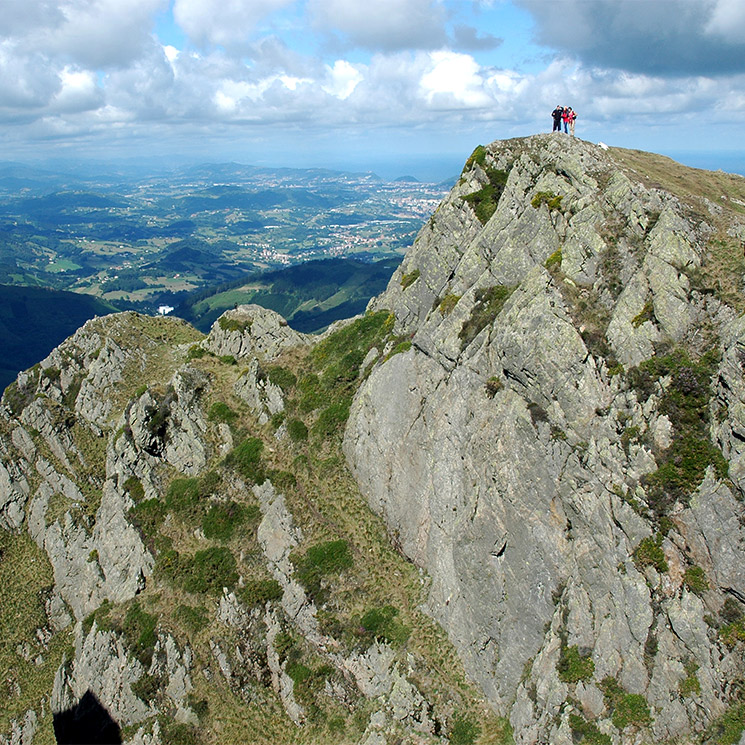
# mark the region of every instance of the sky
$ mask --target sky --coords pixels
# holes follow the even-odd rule
[[[550,112],[559,103],[577,110],[577,136],[597,142],[664,153],[695,166],[745,171],[745,1],[733,0],[2,0],[0,19],[0,161],[112,160],[144,157],[148,162],[231,161],[260,165],[339,168],[434,179],[456,174],[476,144],[551,130]]]

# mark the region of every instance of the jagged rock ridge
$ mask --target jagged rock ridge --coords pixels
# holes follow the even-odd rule
[[[555,134],[480,146],[368,314],[336,325],[319,339],[298,334],[273,312],[245,305],[219,318],[207,338],[175,319],[150,319],[129,313],[94,319],[7,390],[0,425],[0,505],[4,623],[10,632],[0,660],[10,705],[0,721],[3,742],[50,742],[51,713],[68,710],[89,691],[106,707],[130,743],[292,742],[409,743],[444,742],[737,742],[745,720],[740,688],[745,640],[742,483],[745,434],[743,257],[745,187],[741,178],[692,171],[650,154],[610,150]]]
[[[7,588],[2,591],[10,642],[0,650],[0,666],[9,685],[9,706],[0,723],[4,743],[50,742],[53,716],[72,711],[87,698],[99,701],[130,743],[294,742],[323,743],[331,736],[376,745],[393,736],[410,743],[437,742],[447,730],[481,721],[506,732],[509,726],[484,707],[439,627],[421,611],[425,578],[389,543],[382,522],[368,509],[346,470],[339,446],[360,366],[370,367],[394,352],[393,317],[385,311],[352,321],[314,341],[292,330],[276,313],[252,305],[224,313],[206,338],[181,321],[125,313],[92,320],[6,391],[2,416],[2,546]],[[12,575],[13,566],[25,569],[18,583]]]

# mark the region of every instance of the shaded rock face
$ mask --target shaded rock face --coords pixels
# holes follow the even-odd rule
[[[114,744],[122,742],[120,728],[92,693],[88,690],[75,706],[54,716],[55,737],[58,745],[72,745],[83,742],[89,743]]]
[[[61,713],[72,710],[89,695],[93,696],[115,722],[131,724],[146,719],[149,708],[131,691],[131,686],[143,673],[142,666],[127,659],[127,651],[121,639],[112,632],[102,632],[94,624],[88,634],[81,633],[77,636],[75,659],[71,665],[59,667],[55,680],[52,698],[52,710]]]
[[[740,466],[745,333],[741,319],[715,296],[692,289],[718,226],[662,190],[645,188],[623,165],[592,145],[564,138],[540,137],[491,145],[468,164],[460,181],[423,230],[386,290],[371,306],[395,311],[397,331],[411,338],[412,348],[374,369],[355,397],[343,448],[361,489],[407,554],[432,577],[428,609],[442,623],[473,675],[497,710],[509,713],[517,743],[570,740],[569,714],[600,722],[601,730],[631,743],[635,735],[614,717],[608,679],[646,700],[654,739],[686,738],[702,731],[731,704],[729,682],[743,674],[742,659],[711,625],[728,597],[740,603],[745,542]],[[704,434],[730,459],[730,482],[703,468],[694,484],[659,508],[652,483],[679,435],[667,417],[671,377],[661,378],[651,396],[635,389],[627,370],[669,349],[723,352],[712,395],[718,418]],[[502,184],[493,213],[482,225],[469,196],[479,192],[499,170]],[[566,671],[567,649],[589,661],[580,679]],[[638,557],[656,540],[666,567]],[[690,581],[692,566],[707,576],[706,590]],[[705,399],[700,417],[710,417]],[[731,214],[731,230],[741,219]]]

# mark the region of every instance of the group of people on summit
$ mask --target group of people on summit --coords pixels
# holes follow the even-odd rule
[[[562,122],[564,126],[564,132],[574,136],[575,126],[575,122],[577,115],[575,111],[570,107],[557,105],[552,113],[553,123],[553,132],[561,131]]]

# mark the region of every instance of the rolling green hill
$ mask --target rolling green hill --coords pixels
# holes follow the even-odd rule
[[[29,367],[45,357],[51,350],[79,328],[85,321],[98,315],[106,315],[117,310],[114,306],[91,296],[43,288],[0,285],[0,337],[3,341],[3,355],[0,364],[0,390],[4,388],[14,380],[19,371]]]
[[[371,263],[347,259],[327,259],[310,261],[290,268],[251,275],[192,295],[175,310],[175,314],[188,321],[201,331],[207,332],[214,321],[226,310],[241,304],[255,303],[280,313],[295,330],[310,333],[320,331],[335,321],[363,312],[370,298],[383,290],[400,259],[387,259]]]

